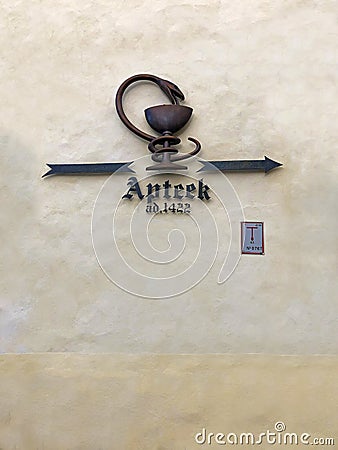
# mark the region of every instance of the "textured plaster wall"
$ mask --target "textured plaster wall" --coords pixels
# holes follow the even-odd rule
[[[1,350],[5,352],[63,351],[198,352],[336,353],[338,348],[336,286],[337,248],[335,203],[337,188],[337,3],[333,1],[157,1],[100,2],[86,1],[7,1],[1,0],[1,189]],[[242,202],[247,220],[262,220],[266,226],[266,257],[245,256],[227,283],[218,286],[216,278],[225,254],[219,254],[209,275],[195,288],[176,298],[162,301],[142,300],[120,290],[107,279],[97,263],[91,243],[90,224],[94,202],[106,176],[41,179],[46,162],[59,163],[132,160],[147,153],[146,144],[127,131],[117,118],[113,103],[117,88],[126,77],[139,72],[149,72],[175,81],[186,94],[187,104],[194,107],[195,115],[190,127],[183,135],[183,148],[187,149],[186,136],[195,136],[202,142],[204,159],[252,159],[267,156],[284,163],[284,168],[269,174],[228,175]],[[155,86],[145,85],[132,90],[126,97],[126,108],[132,119],[142,125],[142,109],[166,100]]]
[[[318,437],[337,437],[337,255],[336,221],[337,167],[337,2],[328,0],[219,1],[215,0],[176,1],[40,0],[0,0],[0,105],[0,200],[1,204],[0,315],[0,352],[9,353],[0,359],[0,448],[6,449],[194,449],[193,436],[205,426],[213,432],[261,432],[272,427],[277,420],[285,421],[288,431],[307,432]],[[184,150],[187,136],[194,136],[202,142],[204,159],[261,159],[265,154],[285,165],[267,176],[260,174],[232,175],[228,177],[239,196],[247,220],[264,221],[266,230],[266,256],[244,256],[226,284],[216,284],[230,231],[225,219],[220,251],[208,276],[190,291],[169,300],[144,300],[121,290],[109,281],[97,263],[91,241],[91,216],[96,198],[107,176],[42,178],[46,163],[104,162],[135,159],[147,153],[146,144],[128,132],[119,121],[114,111],[114,98],[118,85],[130,75],[142,72],[154,73],[178,84],[196,113],[188,129],[182,135]],[[143,85],[126,95],[126,108],[131,118],[143,126],[142,109],[166,100],[154,86]],[[162,233],[155,232],[153,238],[163,246]],[[221,219],[221,213],[214,207],[215,218]],[[131,247],[126,243],[122,248],[127,254]],[[276,356],[283,353],[306,356]]]
[[[212,433],[253,433],[257,438],[260,433],[274,430],[275,423],[281,421],[285,424],[287,433],[311,434],[310,443],[316,438],[334,438],[337,446],[337,357],[310,356],[306,357],[197,355],[84,355],[47,354],[35,355],[8,356],[0,358],[0,389],[1,395],[0,444],[2,449],[91,450],[174,450],[206,448],[227,448],[229,445],[197,445],[193,437],[204,428]],[[255,448],[314,448],[306,445],[269,445],[265,442]],[[240,445],[239,448],[253,448],[248,445]],[[320,446],[320,448],[336,448],[332,446]]]

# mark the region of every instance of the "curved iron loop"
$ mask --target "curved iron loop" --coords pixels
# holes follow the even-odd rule
[[[180,143],[181,139],[171,135],[163,135],[165,136],[160,136],[154,139],[148,144],[148,148],[150,152],[155,153],[159,153],[167,152],[178,153],[178,150],[170,147],[172,145],[176,145]],[[155,146],[157,145],[161,145],[164,146],[160,149]]]
[[[177,155],[172,155],[171,157],[171,161],[180,161],[188,158],[195,155],[201,150],[201,146],[200,142],[197,139],[190,137],[187,139],[195,143],[195,149],[192,151],[188,153]]]
[[[151,155],[151,159],[155,162],[160,163],[163,159],[163,153],[154,153]]]
[[[119,88],[116,95],[115,102],[117,112],[121,120],[128,129],[138,136],[148,141],[151,141],[155,139],[155,137],[139,129],[129,121],[124,111],[122,103],[123,96],[125,91],[129,86],[135,82],[140,81],[146,81],[153,82],[159,86],[159,87],[168,98],[172,104],[179,104],[179,100],[184,100],[184,95],[180,89],[173,83],[169,81],[150,74],[139,74],[131,77],[124,81]]]

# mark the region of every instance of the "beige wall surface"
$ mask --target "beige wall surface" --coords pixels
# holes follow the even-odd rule
[[[42,351],[198,353],[203,352],[315,353],[336,354],[338,347],[336,287],[337,247],[336,219],[337,161],[337,3],[333,1],[175,1],[133,1],[121,2],[77,0],[55,2],[48,0],[26,2],[1,0],[1,9],[1,153],[1,312],[2,339],[0,349],[4,352],[31,352]],[[284,167],[268,174],[232,174],[228,177],[239,197],[247,220],[264,221],[266,229],[266,256],[244,256],[233,274],[225,284],[217,284],[217,277],[227,249],[222,247],[210,272],[197,286],[182,295],[163,300],[142,299],[121,290],[106,277],[96,260],[91,241],[91,216],[96,198],[107,177],[56,177],[40,180],[48,163],[131,161],[148,153],[146,143],[136,138],[123,127],[114,110],[114,97],[119,84],[129,76],[140,72],[153,73],[176,82],[186,95],[186,103],[194,107],[194,117],[189,128],[182,134],[182,147],[187,150],[186,136],[196,136],[203,144],[202,157],[206,159],[261,159],[265,155],[284,163]],[[129,116],[142,126],[143,108],[166,101],[156,86],[142,85],[125,96]],[[219,225],[220,236],[228,234],[226,222]],[[122,243],[124,252],[130,252],[130,242]],[[154,233],[154,238],[163,243],[162,235]]]
[[[177,450],[219,446],[193,442],[196,433],[262,433],[284,423],[288,432],[309,433],[312,438],[338,438],[337,415],[337,222],[337,1],[325,0],[230,1],[226,0],[130,0],[122,2],[103,0],[0,0],[0,200],[1,204],[0,319],[0,363],[0,448],[6,450],[106,450]],[[91,226],[94,204],[108,176],[41,178],[47,163],[71,163],[133,161],[148,154],[147,145],[126,130],[115,113],[114,100],[117,88],[130,74],[152,73],[175,82],[186,95],[186,104],[194,107],[194,118],[181,136],[183,152],[188,150],[187,136],[195,136],[204,146],[200,156],[207,160],[262,159],[265,155],[285,165],[270,173],[231,174],[227,177],[243,208],[246,220],[265,222],[266,255],[260,256],[244,255],[226,283],[217,282],[229,244],[234,230],[215,197],[208,203],[221,237],[212,268],[196,286],[170,299],[142,298],[115,285],[99,266],[92,243]],[[194,266],[195,234],[188,217],[168,217],[153,224],[152,243],[163,252],[167,243],[167,233],[174,227],[187,230],[187,253],[164,268],[171,275]],[[143,109],[167,100],[156,87],[144,83],[127,94],[124,101],[130,118],[146,130]],[[160,276],[163,265],[153,266],[137,258],[128,233],[130,217],[138,201],[122,204],[121,233],[115,232],[125,258],[152,276]],[[204,223],[201,202],[192,206],[200,225]],[[125,188],[128,176],[119,173],[115,186]],[[207,240],[202,259],[206,261],[211,241]],[[133,276],[128,270],[121,275],[131,283]],[[212,184],[211,175],[204,175],[204,181]],[[102,213],[97,220],[106,223]]]
[[[338,437],[337,412],[337,399],[338,393],[337,374],[338,364],[337,357],[310,356],[306,357],[213,355],[111,355],[37,354],[17,356],[9,355],[0,357],[0,389],[1,395],[0,418],[0,447],[4,449],[43,450],[189,450],[201,448],[238,448],[230,443],[234,441],[233,433],[239,438],[242,433],[252,433],[257,441],[260,433],[274,432],[284,440],[286,433],[295,433],[299,440],[304,433],[309,434],[307,444],[285,444],[268,445],[265,440],[260,445],[239,445],[239,448],[314,448],[315,439],[325,439],[327,444],[319,448],[335,448],[328,439],[333,438],[336,446]],[[195,443],[195,435],[204,431],[208,433],[223,433],[230,442],[223,446],[212,441],[212,445]],[[204,437],[198,436],[200,443]]]

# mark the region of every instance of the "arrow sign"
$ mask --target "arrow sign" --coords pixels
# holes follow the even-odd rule
[[[110,174],[119,170],[121,172],[130,172],[134,173],[136,172],[129,167],[133,162],[117,162],[115,163],[102,163],[80,164],[46,164],[51,169],[43,175],[42,178],[47,176],[56,175],[76,175],[99,174]],[[282,166],[282,164],[274,161],[265,156],[265,160],[244,160],[222,161],[198,161],[204,165],[198,172],[219,170],[222,171],[263,171],[266,173],[275,168]]]
[[[204,164],[202,168],[198,170],[198,172],[207,171],[213,171],[217,170],[224,171],[263,171],[266,173],[275,168],[282,166],[282,164],[272,160],[265,156],[265,160],[243,160],[221,161],[198,161]]]
[[[95,174],[110,174],[115,172],[120,169],[121,172],[129,172],[136,173],[128,166],[133,163],[131,162],[126,163],[122,162],[115,163],[103,163],[81,164],[46,164],[51,169],[42,176],[42,178],[47,176],[54,175],[72,175]]]

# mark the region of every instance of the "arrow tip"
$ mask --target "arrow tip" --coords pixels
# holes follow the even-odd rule
[[[50,170],[44,174],[43,174],[41,178],[43,178],[49,175],[53,174],[53,169],[52,165],[48,164],[45,164],[52,170]]]
[[[267,173],[271,170],[278,167],[282,166],[283,164],[272,160],[266,156],[265,157],[265,173]]]
[[[199,170],[197,170],[197,174],[198,172],[209,171],[213,171],[217,170],[213,164],[211,163],[212,162],[199,160],[197,161],[204,165]]]
[[[130,172],[135,173],[135,171],[129,167],[133,162],[127,162],[129,163],[124,163],[124,165],[119,168],[118,171],[119,172]]]

